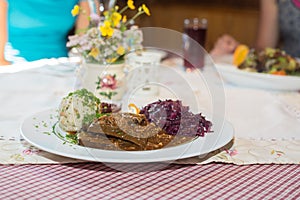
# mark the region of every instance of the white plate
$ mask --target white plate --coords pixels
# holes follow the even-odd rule
[[[249,72],[242,70],[239,69],[235,66],[230,64],[220,63],[216,63],[216,67],[221,74],[225,80],[239,86],[253,87],[256,88],[276,90],[282,90],[291,91],[300,90],[300,77],[294,76],[281,76],[261,73],[253,72]]]
[[[21,134],[25,140],[36,147],[48,152],[59,155],[72,158],[90,161],[121,163],[132,163],[170,161],[195,156],[202,155],[218,149],[229,143],[233,138],[234,131],[232,125],[225,121],[222,131],[219,133],[209,133],[204,137],[200,137],[189,143],[173,147],[170,147],[157,150],[145,151],[113,151],[90,148],[77,145],[71,144],[63,140],[59,135],[63,137],[65,133],[58,128],[57,121],[57,111],[53,109],[37,113],[25,119],[21,127]]]

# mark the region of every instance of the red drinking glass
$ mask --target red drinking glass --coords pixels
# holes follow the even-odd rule
[[[205,18],[201,19],[195,18],[193,19],[185,19],[184,22],[183,46],[184,66],[188,69],[200,68],[200,69],[204,67],[205,44],[206,40],[207,25],[207,21]]]

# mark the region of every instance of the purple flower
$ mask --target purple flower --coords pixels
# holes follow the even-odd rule
[[[100,20],[100,16],[95,13],[92,13],[90,16],[90,25],[91,27],[95,27],[99,25],[97,24],[99,24],[101,19]]]

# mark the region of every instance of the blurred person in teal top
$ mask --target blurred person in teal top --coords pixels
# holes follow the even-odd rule
[[[1,32],[0,39],[0,65],[10,64],[4,59],[4,50],[7,39],[13,48],[19,51],[19,55],[28,61],[32,61],[44,58],[54,58],[67,56],[69,50],[66,48],[67,36],[70,30],[75,26],[76,30],[83,29],[88,26],[89,6],[88,2],[83,0],[0,0],[0,28]],[[76,18],[72,16],[71,11],[76,4],[78,4],[87,11],[84,15],[80,15]]]

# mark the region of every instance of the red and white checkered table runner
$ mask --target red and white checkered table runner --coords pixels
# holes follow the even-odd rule
[[[162,165],[163,169],[158,167],[161,164],[119,164],[115,169],[101,163],[82,163],[80,164],[52,165],[0,165],[0,199],[123,199],[223,199],[300,199],[300,165],[246,165],[242,166],[227,164],[185,165]]]

